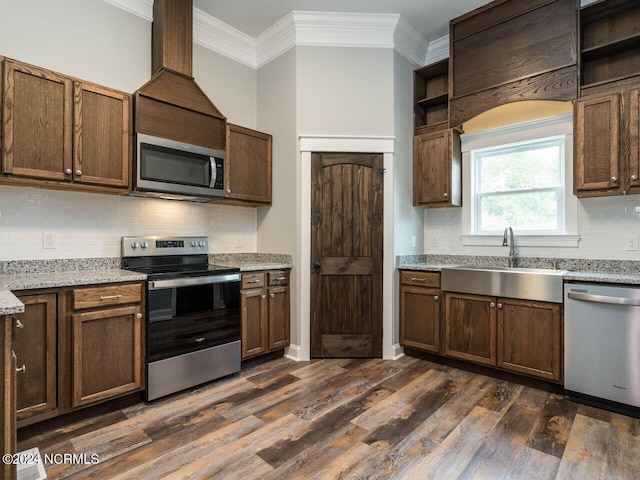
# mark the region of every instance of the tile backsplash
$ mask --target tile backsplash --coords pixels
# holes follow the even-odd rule
[[[210,240],[210,253],[256,252],[257,236],[256,208],[248,208],[89,193],[60,191],[26,187],[0,186],[0,260],[24,260],[74,258],[119,257],[121,236],[136,235],[189,235],[208,236]],[[43,232],[53,232],[56,248],[48,249],[43,248]]]
[[[637,247],[638,238],[640,234],[640,218],[634,214],[634,207],[640,206],[640,195],[630,195],[582,199],[578,201],[577,220],[577,228],[580,239],[577,247],[519,247],[516,233],[516,250],[521,256],[558,258],[640,260],[640,251]],[[441,209],[428,209],[425,213],[425,235],[424,254],[502,256],[507,255],[508,247],[502,247],[502,236],[496,240],[496,246],[463,246],[460,237],[462,233],[462,209],[445,208]],[[630,237],[636,240],[635,250],[628,250],[626,240]]]

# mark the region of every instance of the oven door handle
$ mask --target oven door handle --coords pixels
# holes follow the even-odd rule
[[[156,290],[192,286],[233,282],[241,282],[241,275],[239,274],[231,274],[183,278],[164,280],[148,281],[148,290]]]

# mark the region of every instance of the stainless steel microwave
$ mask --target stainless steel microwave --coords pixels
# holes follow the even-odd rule
[[[207,202],[227,195],[225,188],[225,152],[144,134],[137,134],[137,153],[134,167],[133,188],[131,195],[201,202]]]

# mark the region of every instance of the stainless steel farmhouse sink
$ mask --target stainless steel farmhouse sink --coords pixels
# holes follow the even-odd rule
[[[446,291],[529,300],[562,303],[563,299],[563,282],[562,275],[568,272],[563,270],[541,269],[536,268],[490,267],[468,265],[444,267],[441,272],[441,290]]]

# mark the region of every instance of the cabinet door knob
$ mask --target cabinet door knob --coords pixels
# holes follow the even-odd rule
[[[491,308],[495,308],[495,303],[493,302],[491,302],[490,305]]]
[[[20,372],[25,373],[26,373],[26,367],[23,363],[22,367],[18,368],[16,368],[16,373]]]
[[[444,194],[443,192],[443,197],[446,197],[444,198],[448,197],[448,193],[446,191]]]
[[[615,182],[617,181],[617,177],[613,176],[612,178],[611,176],[611,182]]]
[[[264,295],[261,295],[261,299],[264,299],[262,300],[266,299],[266,294],[262,294]]]
[[[440,298],[436,295],[435,297],[434,295],[434,301],[438,301],[439,299]]]
[[[82,176],[83,172],[80,170],[76,170],[76,172],[75,172],[77,176]]]
[[[275,294],[274,293],[270,293],[270,298],[274,298],[275,296]]]
[[[632,181],[636,181],[638,178],[638,176],[636,175],[632,175],[631,178]]]
[[[67,175],[71,175],[72,173],[72,169],[68,168],[65,170],[65,174]]]
[[[497,304],[498,309],[502,309],[503,307],[504,306],[500,303]]]
[[[18,319],[16,317],[15,321],[16,319],[16,328],[17,328],[21,329],[24,328],[24,324]]]
[[[141,319],[142,317],[142,313],[137,313],[136,316],[136,318]]]
[[[227,189],[226,191],[227,193],[231,193],[231,189]]]

